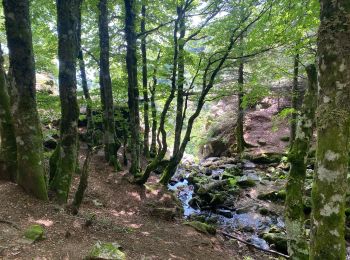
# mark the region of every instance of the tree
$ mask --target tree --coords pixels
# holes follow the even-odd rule
[[[76,169],[77,159],[78,136],[77,129],[77,124],[79,113],[76,90],[77,86],[76,79],[76,65],[79,49],[79,25],[81,5],[81,0],[75,0],[71,1],[65,0],[57,0],[57,23],[59,43],[58,46],[59,72],[59,88],[61,104],[60,138],[55,160],[57,160],[54,172],[49,172],[53,175],[50,185],[51,190],[55,193],[55,197],[59,203],[65,203],[68,197],[72,176]]]
[[[43,159],[43,142],[41,129],[36,104],[35,77],[35,69],[32,40],[31,23],[29,13],[29,0],[23,0],[17,1],[5,0],[3,1],[6,31],[10,60],[10,80],[13,102],[12,108],[15,125],[15,130],[17,145],[17,164],[18,170],[17,179],[17,183],[27,191],[40,199],[47,200],[47,191]]]
[[[308,245],[304,225],[305,219],[303,197],[306,174],[306,167],[308,151],[312,140],[315,121],[315,113],[317,105],[317,73],[315,65],[310,65],[306,68],[308,77],[308,88],[305,95],[301,111],[297,118],[295,141],[292,144],[288,157],[290,164],[291,164],[286,187],[286,194],[285,210],[286,214],[285,219],[286,227],[288,238],[288,250],[289,254],[292,259],[308,259]]]
[[[319,77],[319,93],[317,117],[317,139],[316,170],[313,183],[312,198],[313,205],[311,238],[310,259],[346,259],[345,236],[345,199],[347,188],[347,175],[348,171],[350,108],[349,104],[350,82],[349,72],[350,68],[350,3],[346,0],[335,1],[320,0],[321,8],[320,25],[318,39]]]
[[[131,145],[131,162],[130,173],[133,175],[137,175],[140,170],[140,130],[139,107],[139,93],[137,75],[137,38],[135,25],[136,13],[136,8],[134,0],[124,0],[125,6],[125,34],[127,45],[127,51],[126,60],[128,79],[128,102],[130,117],[130,127],[131,137],[130,141]]]
[[[148,85],[148,79],[147,56],[147,52],[146,29],[146,6],[144,2],[142,3],[141,14],[142,15],[141,22],[141,34],[143,34],[141,37],[141,42],[142,64],[142,79],[143,93],[144,115],[144,136],[143,153],[147,158],[150,154],[149,143],[149,134],[150,130],[149,117],[149,108]]]
[[[6,74],[4,68],[4,62],[2,50],[0,45],[0,179],[7,180],[16,181],[17,173],[17,151],[16,138],[14,130],[14,126],[10,108],[10,97],[8,93],[8,84],[6,78]]]
[[[107,161],[113,165],[118,169],[120,168],[117,157],[117,153],[120,147],[120,143],[116,137],[113,100],[112,85],[110,74],[109,54],[110,50],[109,43],[108,20],[108,13],[107,0],[99,0],[99,27],[100,49],[100,82],[101,100],[103,112],[104,137],[105,153],[105,157]]]

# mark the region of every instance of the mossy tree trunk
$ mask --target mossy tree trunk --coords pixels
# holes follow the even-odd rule
[[[139,92],[137,76],[137,40],[135,24],[136,16],[136,2],[133,0],[124,0],[125,6],[125,34],[127,45],[127,52],[126,59],[128,79],[128,102],[130,117],[130,129],[131,137],[130,141],[131,155],[131,160],[130,173],[135,176],[139,173],[140,169],[140,130],[139,107]]]
[[[12,103],[12,109],[14,118],[17,147],[17,168],[18,166],[17,183],[27,192],[32,194],[40,199],[47,200],[47,187],[45,179],[45,174],[43,162],[43,141],[39,118],[36,105],[35,76],[35,68],[32,41],[31,23],[29,12],[29,0],[16,1],[8,0],[3,0],[3,4],[5,17],[5,22],[10,62],[10,67],[9,71],[11,92],[10,96],[14,99]]]
[[[288,251],[291,259],[308,259],[308,245],[304,225],[305,217],[303,207],[303,200],[304,186],[306,175],[306,162],[309,149],[313,134],[313,127],[315,123],[315,113],[317,105],[317,73],[315,65],[309,65],[306,69],[308,77],[308,88],[305,94],[303,104],[300,112],[297,118],[296,135],[288,156],[289,161],[291,165],[289,173],[288,180],[286,187],[285,218],[286,227],[288,238]]]
[[[299,102],[300,98],[300,93],[298,85],[299,69],[299,58],[300,56],[298,52],[294,57],[293,75],[292,96],[292,107],[294,111],[293,111],[291,120],[290,133],[290,143],[292,147],[292,145],[294,141],[296,136],[297,120],[298,111],[300,108]]]
[[[0,45],[0,179],[5,180],[9,180],[15,183],[17,175],[17,151],[16,138],[14,129],[13,120],[11,113],[11,106],[10,97],[8,93],[8,84],[6,79],[6,75],[3,64],[4,63],[3,54],[2,50]]]
[[[349,150],[350,101],[350,43],[349,39],[350,33],[350,4],[348,0],[331,1],[325,0],[320,0],[321,8],[321,22],[318,35],[319,92],[317,116],[317,140],[316,169],[312,191],[312,220],[310,254],[310,259],[346,259],[345,232],[345,202],[347,187],[347,181]]]
[[[56,153],[57,159],[56,167],[54,175],[50,184],[50,188],[53,192],[55,197],[59,203],[66,203],[70,188],[72,176],[75,172],[77,164],[77,155],[78,139],[77,124],[79,113],[76,90],[77,86],[76,79],[76,65],[79,49],[79,21],[81,6],[81,0],[57,0],[57,9],[58,19],[57,17],[58,38],[59,42],[58,47],[59,71],[59,89],[61,104],[61,114],[60,137],[58,152]]]
[[[150,127],[149,118],[149,108],[148,85],[148,79],[147,56],[147,51],[146,44],[147,44],[145,32],[146,32],[146,6],[144,2],[142,3],[141,14],[142,15],[141,22],[141,34],[144,34],[141,38],[141,42],[142,64],[142,72],[143,94],[144,116],[144,136],[143,153],[146,157],[150,157],[149,138]]]
[[[117,169],[121,169],[120,168],[117,157],[117,153],[120,147],[120,143],[116,136],[115,125],[114,110],[113,101],[112,84],[110,74],[109,52],[110,50],[109,38],[108,25],[108,11],[107,0],[100,0],[98,5],[99,11],[99,28],[100,50],[100,82],[101,98],[103,113],[104,139],[105,153],[105,157],[107,161]]]

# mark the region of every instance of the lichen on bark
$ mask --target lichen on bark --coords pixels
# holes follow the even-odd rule
[[[316,169],[312,191],[312,200],[313,204],[310,252],[310,259],[346,259],[345,236],[345,198],[347,187],[346,179],[348,170],[349,139],[350,109],[350,40],[350,6],[348,0],[332,1],[321,0],[321,22],[318,37],[319,77],[319,107],[317,113],[317,140]]]

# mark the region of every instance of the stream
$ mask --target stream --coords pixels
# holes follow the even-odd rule
[[[265,249],[274,249],[285,253],[286,245],[280,245],[264,234],[268,234],[272,233],[277,234],[279,238],[285,236],[283,216],[283,201],[277,199],[272,196],[273,194],[277,195],[279,190],[283,189],[285,182],[284,176],[288,172],[278,168],[277,164],[271,165],[257,165],[249,161],[239,162],[231,158],[210,158],[198,164],[188,165],[179,167],[174,177],[168,186],[170,190],[174,191],[181,202],[184,210],[184,217],[189,220],[197,220],[215,225],[219,229],[236,234],[237,235],[248,242]],[[201,193],[201,189],[210,187],[218,184],[222,181],[225,186],[210,190],[208,193],[213,194],[211,198],[207,199],[207,194]],[[233,185],[226,186],[225,180]],[[220,198],[214,203],[215,199]]]

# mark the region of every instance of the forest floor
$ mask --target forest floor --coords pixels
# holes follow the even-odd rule
[[[117,242],[126,254],[128,259],[202,259],[275,259],[269,255],[234,240],[226,240],[219,233],[214,236],[200,233],[191,227],[184,224],[184,219],[165,220],[153,214],[149,206],[155,203],[172,204],[168,193],[155,189],[151,189],[134,185],[129,182],[127,171],[117,172],[103,162],[103,156],[99,153],[94,156],[92,162],[88,188],[79,214],[75,216],[69,214],[61,207],[54,203],[49,202],[45,203],[28,196],[16,184],[0,182],[0,259],[82,259],[87,255],[96,242]],[[24,230],[33,224],[41,224],[45,229],[45,239],[31,244],[23,239]],[[72,192],[76,189],[79,179],[79,175],[74,176]],[[153,177],[150,182],[155,183],[157,178]],[[82,159],[84,159],[84,150],[82,150]],[[13,222],[13,226],[8,224]]]

